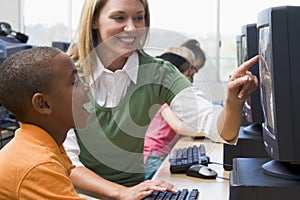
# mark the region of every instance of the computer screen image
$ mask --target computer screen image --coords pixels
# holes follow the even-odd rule
[[[246,119],[250,124],[244,128],[244,132],[247,134],[261,135],[262,133],[261,125],[264,119],[263,116],[260,98],[260,89],[256,89],[246,100],[244,106],[244,115]],[[256,27],[256,23],[251,24],[247,24],[242,27],[241,42],[241,48],[242,62],[244,62],[257,55],[258,55],[258,32]],[[259,73],[259,67],[258,63],[256,63],[248,70],[259,79],[260,74]]]
[[[300,73],[300,26],[299,22],[300,16],[300,7],[292,6],[282,6],[267,9],[260,12],[257,19],[257,28],[259,32],[259,54],[261,58],[259,62],[260,80],[260,85],[261,101],[264,119],[262,126],[263,137],[265,148],[272,160],[262,165],[263,172],[269,175],[283,178],[300,180],[300,91],[299,93],[300,80],[298,76]]]

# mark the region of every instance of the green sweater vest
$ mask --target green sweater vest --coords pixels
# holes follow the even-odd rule
[[[90,115],[87,128],[83,130],[77,130],[76,134],[80,148],[80,161],[87,167],[105,179],[127,186],[132,186],[144,181],[145,169],[143,161],[144,136],[151,119],[161,105],[165,102],[169,104],[176,95],[185,88],[192,85],[174,66],[167,62],[151,57],[145,57],[139,53],[139,67],[137,83],[135,84],[131,82],[126,95],[117,107],[109,108],[100,107],[93,99],[91,105],[94,112]]]

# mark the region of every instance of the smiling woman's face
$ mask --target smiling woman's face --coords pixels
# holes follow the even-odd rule
[[[98,34],[99,41],[103,41],[105,44],[106,50],[110,50],[110,52],[117,53],[118,56],[122,55],[127,57],[131,55],[133,51],[140,46],[140,42],[144,32],[145,24],[145,10],[142,3],[138,0],[108,0],[104,6],[100,11],[99,17],[94,21],[93,25],[93,29],[97,30]]]

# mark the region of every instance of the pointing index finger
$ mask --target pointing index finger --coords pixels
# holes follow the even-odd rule
[[[253,57],[250,59],[244,62],[235,72],[232,76],[233,79],[234,77],[234,79],[245,75],[247,70],[254,64],[258,61],[259,57],[259,55],[258,55],[254,57]]]

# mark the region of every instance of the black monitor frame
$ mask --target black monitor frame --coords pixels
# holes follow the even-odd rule
[[[300,80],[298,77],[300,73],[300,58],[299,54],[300,50],[300,27],[299,23],[300,15],[300,7],[292,6],[281,6],[266,9],[258,13],[257,18],[257,28],[259,31],[259,54],[263,56],[265,60],[261,59],[259,64],[261,79],[260,89],[261,91],[261,99],[265,121],[262,126],[263,130],[263,137],[265,148],[267,152],[273,160],[267,163],[262,166],[263,172],[270,175],[284,178],[300,180],[300,104],[300,91],[299,93]],[[266,67],[270,73],[266,73]],[[269,90],[272,92],[263,92]],[[266,40],[270,41],[266,44]],[[271,107],[273,109],[265,109]]]
[[[260,91],[261,90],[257,89],[246,99],[244,107],[244,115],[246,119],[250,124],[244,128],[245,135],[246,134],[258,135],[261,136],[262,134],[262,130],[261,125],[263,121],[263,116],[261,104],[260,99]],[[251,24],[247,24],[242,27],[241,42],[241,62],[244,62],[257,55],[258,55],[258,32],[256,26],[256,22]],[[259,79],[259,67],[258,63],[256,63],[248,70]]]
[[[237,35],[236,38],[236,43],[237,53],[236,51],[237,55],[237,66],[240,66],[242,63],[242,46],[241,41],[242,43],[241,36],[242,35]]]
[[[71,43],[70,42],[56,41],[52,41],[52,47],[58,48],[59,49],[63,51],[63,52],[67,52],[68,49]]]

